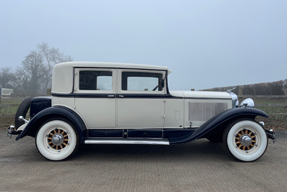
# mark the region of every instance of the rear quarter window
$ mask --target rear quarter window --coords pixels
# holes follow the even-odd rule
[[[79,76],[79,89],[82,90],[112,90],[112,72],[110,71],[80,71]]]

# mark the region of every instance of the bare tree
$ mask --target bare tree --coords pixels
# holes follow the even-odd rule
[[[42,87],[42,91],[44,94],[50,84],[51,83],[52,71],[53,66],[58,63],[68,61],[72,61],[72,58],[69,56],[67,56],[60,52],[59,49],[51,47],[46,43],[43,43],[38,45],[39,54],[40,54],[43,60],[42,63],[42,70],[44,73],[42,77],[42,83],[41,81]]]
[[[15,84],[14,80],[15,78],[15,74],[13,73],[11,68],[9,67],[4,67],[0,69],[0,85],[4,88],[12,88]]]
[[[51,85],[52,69],[55,64],[66,61],[70,61],[73,59],[69,56],[67,56],[62,53],[58,49],[51,47],[46,43],[42,43],[37,46],[37,51],[32,51],[26,56],[24,61],[22,62],[22,66],[17,69],[18,85],[25,90],[26,90],[26,94],[34,95],[41,94],[45,94],[48,87]]]
[[[17,74],[19,75],[19,85],[26,90],[27,93],[31,95],[36,95],[39,93],[40,85],[44,71],[42,70],[43,66],[42,57],[38,52],[34,51],[33,51],[28,55],[26,56],[24,61],[22,63],[22,67],[17,70]]]

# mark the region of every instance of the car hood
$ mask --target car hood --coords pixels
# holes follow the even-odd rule
[[[177,97],[192,98],[202,98],[207,99],[205,98],[220,99],[231,99],[231,97],[229,93],[225,92],[219,92],[201,91],[170,91],[170,94],[173,96]]]

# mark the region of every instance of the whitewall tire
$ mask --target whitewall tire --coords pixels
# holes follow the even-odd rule
[[[254,161],[258,159],[264,154],[266,150],[268,145],[268,141],[266,133],[264,129],[257,122],[250,120],[242,120],[237,122],[225,130],[225,132],[223,136],[223,140],[226,147],[232,156],[241,161],[245,161],[247,162]]]
[[[36,136],[36,145],[39,152],[46,158],[50,160],[57,161],[66,159],[72,155],[74,154],[78,147],[78,143],[79,143],[77,134],[75,130],[71,124],[63,120],[51,120],[42,125],[42,126],[39,130]]]

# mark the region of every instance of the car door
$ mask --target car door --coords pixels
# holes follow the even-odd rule
[[[118,69],[118,77],[120,81],[118,81],[117,109],[117,127],[124,129],[140,129],[159,128],[163,128],[164,124],[164,98],[166,93],[164,84],[165,71],[138,70],[124,69]]]
[[[88,129],[102,129],[115,128],[116,118],[116,112],[115,114],[116,106],[116,100],[115,96],[116,90],[116,69],[82,68],[76,68],[75,71],[74,89],[75,103],[75,111],[81,116],[85,123]]]

